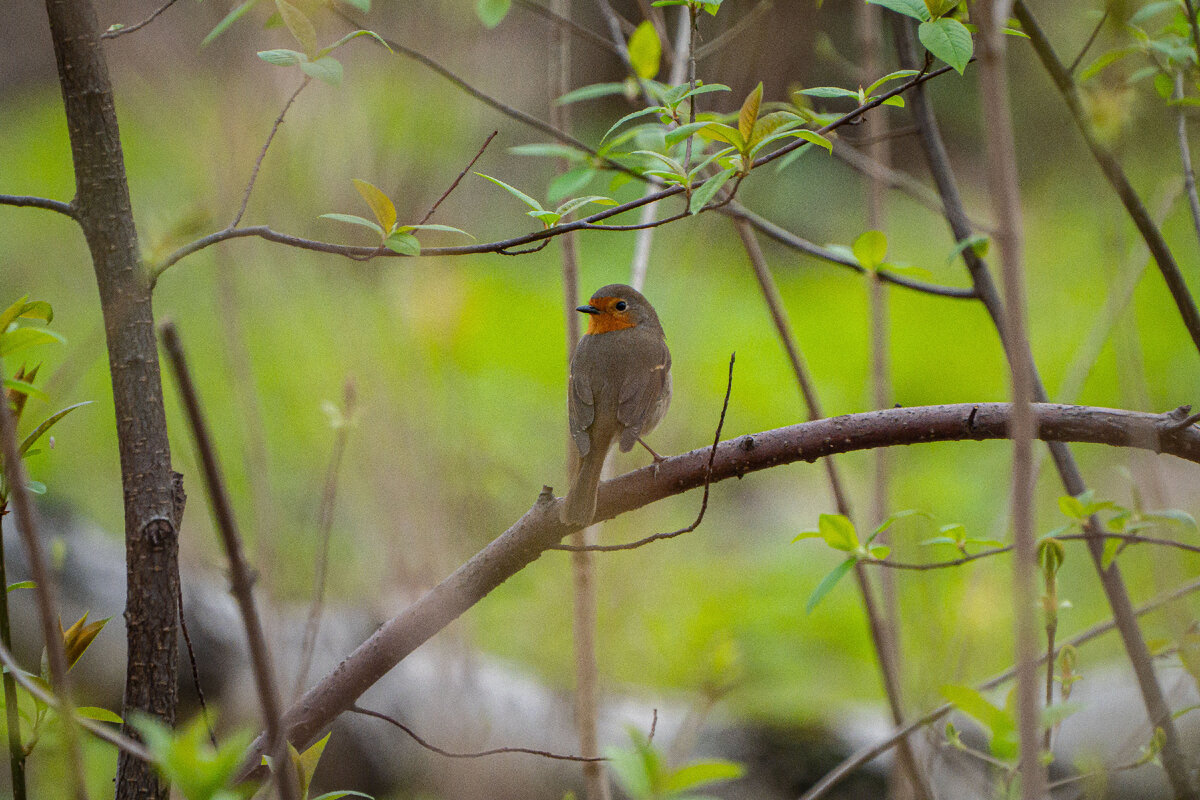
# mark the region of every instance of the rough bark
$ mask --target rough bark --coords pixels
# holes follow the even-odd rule
[[[127,596],[127,672],[123,716],[127,721],[135,710],[152,715],[169,725],[174,724],[177,695],[177,526],[174,511],[175,498],[151,303],[151,281],[140,259],[108,69],[99,38],[99,24],[91,0],[47,0],[46,5],[53,39],[76,176],[76,194],[73,204],[91,253],[104,318],[116,416],[126,524]],[[119,759],[116,793],[118,800],[167,797],[151,766],[122,753]],[[135,735],[126,723],[125,734]]]

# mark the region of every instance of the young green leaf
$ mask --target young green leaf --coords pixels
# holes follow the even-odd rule
[[[558,98],[555,103],[561,105],[608,96],[625,94],[626,88],[624,83],[599,83],[578,88],[567,93]]]
[[[665,142],[668,147],[672,146],[686,139],[705,127],[711,123],[700,121],[702,122],[689,123],[678,127],[668,132],[665,137]]]
[[[738,763],[722,760],[709,760],[686,765],[668,774],[661,787],[662,793],[669,795],[720,782],[739,779],[745,772],[744,767]]]
[[[565,202],[554,211],[560,218],[564,218],[579,208],[586,204],[591,203],[610,206],[617,205],[617,201],[607,197],[592,195],[573,199]]]
[[[526,213],[530,216],[540,220],[547,228],[552,227],[558,223],[561,219],[562,215],[554,211],[544,210],[532,210]]]
[[[738,115],[738,131],[743,141],[748,147],[753,133],[754,125],[758,118],[763,92],[763,85],[760,81],[755,88],[745,99]]]
[[[930,19],[929,11],[922,0],[868,0],[866,2],[884,7],[901,14],[922,21],[926,21]]]
[[[352,179],[353,185],[371,209],[379,223],[385,232],[391,232],[397,223],[397,213],[394,205],[388,196],[381,190],[370,183],[359,179]]]
[[[888,244],[886,236],[883,232],[875,230],[869,230],[857,237],[851,248],[860,265],[869,271],[874,271],[886,258]]]
[[[399,254],[409,256],[416,256],[420,255],[420,245],[416,237],[412,233],[398,232],[393,232],[386,237],[383,243],[385,247]]]
[[[824,136],[814,131],[808,130],[798,130],[789,134],[807,141],[825,149],[827,152],[832,153],[833,145],[832,141]]]
[[[628,53],[631,65],[638,76],[643,79],[652,79],[658,74],[660,67],[662,47],[658,35],[652,23],[647,20],[638,25],[630,37],[628,44]]]
[[[200,44],[201,48],[205,47],[231,27],[236,22],[257,4],[260,0],[247,0],[234,8],[220,20],[217,24],[205,37]]]
[[[812,87],[814,88],[805,89],[798,91],[801,95],[823,98],[850,98],[855,100],[856,102],[860,100],[860,96],[859,92],[837,87]]]
[[[586,158],[585,154],[571,146],[555,143],[535,143],[509,147],[508,152],[518,155],[563,158],[569,160],[581,160]]]
[[[276,49],[274,50],[258,51],[257,56],[264,61],[275,66],[292,66],[308,62],[308,57],[304,54],[294,50],[286,49]]]
[[[709,178],[699,187],[693,191],[689,201],[689,213],[694,215],[700,211],[716,194],[735,172],[731,169],[725,169]]]
[[[880,78],[873,82],[865,89],[865,93],[869,96],[873,94],[875,90],[884,84],[894,80],[909,78],[913,77],[919,74],[919,70],[907,69],[892,72]]]
[[[369,36],[373,38],[388,50],[389,54],[394,52],[388,42],[376,33],[370,30],[360,29],[345,35],[340,39],[328,46],[320,49],[316,54],[316,60],[340,47],[356,38],[363,36]],[[359,0],[360,2],[369,3],[369,0]],[[352,0],[345,0],[349,2]]]
[[[77,706],[72,709],[76,716],[97,721],[118,724],[122,724],[123,720],[119,715],[107,709],[101,707],[87,706]]]
[[[650,114],[659,114],[665,112],[666,109],[659,107],[649,107],[627,114],[621,118],[608,129],[602,138],[601,142],[606,139],[618,128],[627,121]]]
[[[343,76],[343,68],[340,62],[331,56],[325,55],[314,61],[301,63],[300,68],[305,74],[333,86],[340,86]]]
[[[441,224],[414,224],[412,225],[404,225],[396,227],[396,232],[402,233],[417,230],[429,230],[456,233],[464,235],[470,238],[476,238],[467,232],[455,227]]]
[[[945,262],[949,265],[962,253],[969,248],[980,258],[986,257],[990,247],[990,237],[982,234],[973,234],[956,244]]]
[[[854,565],[857,559],[853,557],[849,557],[841,562],[829,573],[825,577],[809,597],[805,607],[806,614],[811,612],[816,606],[837,584]]]
[[[314,25],[308,17],[295,6],[285,0],[275,0],[276,6],[286,27],[299,44],[306,55],[312,56],[317,51],[317,38]]]
[[[711,140],[721,141],[731,145],[741,151],[746,149],[746,142],[738,129],[726,124],[713,122],[708,124],[697,132],[702,137]]]
[[[335,213],[320,214],[320,218],[324,218],[369,228],[374,231],[382,238],[385,234],[384,230],[376,223],[359,216],[355,215]]]
[[[66,339],[61,334],[45,328],[22,327],[13,329],[0,334],[0,357],[4,357],[27,347],[51,343],[65,343]]]
[[[49,429],[75,409],[91,404],[94,401],[84,401],[72,405],[60,410],[39,424],[22,442],[19,449],[20,454],[24,455]]]
[[[549,202],[556,203],[580,191],[589,184],[597,173],[591,165],[586,163],[580,166],[576,166],[557,176],[552,180],[547,190],[547,198]]]
[[[510,10],[511,0],[478,0],[476,7],[477,16],[484,26],[490,29],[496,27],[506,16]]]
[[[950,18],[942,18],[922,23],[918,29],[918,37],[923,45],[934,55],[953,67],[956,71],[962,74],[973,53],[973,43],[970,32],[958,20]]]
[[[26,580],[24,581],[14,582],[7,587],[7,592],[11,592],[20,589],[31,589],[36,588],[36,583],[31,580]]]

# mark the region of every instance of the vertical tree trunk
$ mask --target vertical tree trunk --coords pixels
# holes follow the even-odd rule
[[[127,670],[123,715],[126,721],[135,709],[155,716],[173,726],[177,695],[177,532],[172,475],[151,303],[152,282],[140,259],[108,69],[100,43],[98,22],[91,0],[46,0],[71,144],[76,180],[75,207],[91,253],[104,317],[118,433],[126,525],[127,589]],[[151,767],[122,752],[119,761],[116,792],[118,800],[167,797]]]

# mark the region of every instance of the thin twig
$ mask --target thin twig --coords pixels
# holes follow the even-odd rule
[[[1098,139],[1080,98],[1077,86],[1058,58],[1048,38],[1023,0],[1018,0],[1012,8],[1039,59],[1057,87],[1079,131],[1097,163],[1113,188],[1153,255],[1186,329],[1196,348],[1200,352],[1200,313],[1171,250],[1112,152]]]
[[[436,210],[442,203],[455,189],[481,156],[493,139],[498,135],[498,131],[494,130],[488,137],[475,155],[454,180],[447,189],[431,207],[422,219],[420,224],[425,224],[433,215]]]
[[[72,709],[71,716],[75,723],[99,739],[145,762],[152,762],[152,757],[142,744],[115,731],[98,721],[80,716]],[[43,684],[37,683],[30,679],[30,673],[22,669],[10,651],[0,643],[0,662],[5,668],[5,674],[10,675],[32,696],[52,707],[61,714],[67,705],[60,697],[46,691]]]
[[[154,11],[149,17],[138,23],[128,26],[123,26],[116,28],[111,28],[100,35],[100,39],[113,39],[118,37],[138,30],[148,25],[161,14],[173,5],[178,0],[167,0],[167,2]]]
[[[532,0],[515,0],[518,5],[550,21],[561,29],[569,31],[581,39],[599,47],[614,55],[620,56],[620,50],[608,39],[586,28],[542,5]]]
[[[1184,179],[1184,190],[1188,198],[1194,227],[1198,238],[1200,238],[1200,196],[1197,192],[1196,178],[1191,156],[1187,127],[1186,107],[1182,103],[1177,106],[1177,137]],[[1177,101],[1184,97],[1184,83],[1182,70],[1176,74],[1174,96]],[[1191,2],[1188,0],[1189,14],[1193,26],[1197,25],[1194,10],[1191,10]],[[1197,32],[1197,48],[1200,53],[1200,32]]]
[[[218,744],[205,695],[201,685],[198,664],[192,640],[185,620],[182,585],[182,581],[176,581],[177,601],[180,629],[183,636],[191,674],[204,721],[211,744],[216,748]]]
[[[695,49],[695,60],[701,60],[720,51],[745,31],[764,14],[774,6],[772,0],[760,0],[753,7],[737,18],[736,22],[720,34],[708,42]]]
[[[414,730],[395,719],[383,713],[361,707],[355,704],[346,709],[351,712],[385,721],[401,730],[421,746],[444,757],[459,759],[472,759],[507,753],[517,753],[533,755],[554,760],[594,763],[608,761],[605,757],[589,757],[559,754],[538,749],[519,747],[501,747],[483,751],[463,753],[448,751],[432,744],[417,734]]]
[[[280,723],[281,712],[279,694],[270,654],[253,597],[251,570],[243,558],[241,540],[228,493],[209,432],[200,407],[198,394],[190,373],[176,327],[169,320],[159,326],[163,344],[173,370],[201,462],[205,485],[229,563],[231,589],[238,604],[246,634],[268,742],[267,752],[273,757],[276,767],[273,772],[282,800],[299,800],[295,771],[290,767],[285,733]]]
[[[307,75],[285,103],[275,120],[254,164],[250,178],[244,190],[240,206],[232,222],[228,225],[227,230],[236,229],[244,215],[263,161],[271,144],[287,113],[301,92],[311,82],[312,78]]]
[[[1072,62],[1068,69],[1068,74],[1073,75],[1078,68],[1086,54],[1094,43],[1110,13],[1110,9],[1106,6],[1104,11],[1092,31],[1089,37],[1078,54]]]
[[[83,778],[83,760],[74,720],[71,685],[57,601],[57,582],[49,566],[38,527],[22,454],[19,449],[15,416],[11,408],[7,391],[0,391],[0,453],[2,460],[4,482],[20,521],[19,530],[26,553],[34,588],[52,685],[68,711],[63,729],[71,774],[70,783],[74,797],[86,800],[87,793]],[[3,368],[0,364],[0,385],[4,380]]]
[[[810,242],[755,213],[735,202],[728,205],[722,212],[728,216],[745,220],[761,233],[782,244],[807,255],[851,269],[861,274],[867,271],[856,260]],[[881,281],[928,294],[955,299],[977,299],[977,294],[973,288],[960,288],[939,286],[911,279],[885,272],[878,272]]]
[[[6,723],[6,735],[9,753],[11,781],[10,787],[14,800],[27,800],[26,767],[27,756],[21,738],[18,702],[15,683],[10,670],[5,670],[2,676]],[[0,645],[6,648],[11,648],[11,630],[7,591],[0,591]],[[5,503],[0,502],[0,586],[5,587],[9,585],[5,561],[3,529],[3,518],[9,513]]]
[[[23,196],[0,194],[0,205],[7,205],[19,207],[30,207],[53,211],[77,220],[77,214],[73,204],[46,198],[34,196]]]
[[[318,513],[318,531],[319,543],[312,598],[301,642],[300,666],[296,674],[293,695],[299,696],[307,682],[318,635],[326,590],[330,544],[340,469],[356,409],[356,391],[354,381],[348,377],[344,385],[340,424],[336,427],[333,447],[327,467]]]
[[[860,768],[886,752],[915,731],[939,720],[951,712],[956,706],[951,703],[946,703],[907,725],[899,727],[878,743],[862,748],[825,774],[820,781],[805,793],[799,800],[818,800],[824,797],[843,780]],[[1200,590],[1200,578],[1151,600],[1134,610],[1134,616],[1139,618],[1172,602]],[[1088,628],[1065,642],[1063,646],[1078,647],[1118,628],[1116,621],[1111,619]],[[1012,679],[1016,673],[1015,669],[1010,669],[976,686],[979,691],[989,691]]]
[[[547,549],[562,550],[573,552],[609,552],[633,550],[657,541],[676,537],[696,530],[704,518],[708,504],[713,462],[728,408],[732,386],[733,368],[737,354],[732,352],[729,364],[727,386],[721,411],[713,441],[705,474],[701,504],[696,518],[690,525],[674,531],[654,534],[633,542],[615,545],[566,545],[558,544],[552,545]]]

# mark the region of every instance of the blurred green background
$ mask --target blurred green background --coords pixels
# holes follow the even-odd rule
[[[305,602],[312,582],[320,489],[335,435],[322,408],[353,379],[360,408],[343,465],[332,541],[330,599],[393,613],[518,519],[545,484],[565,488],[564,317],[558,244],[533,255],[350,261],[243,238],[189,257],[162,275],[154,306],[180,326],[263,586],[279,602]],[[733,713],[778,721],[832,717],[844,708],[878,704],[882,693],[856,591],[848,580],[807,616],[804,601],[838,556],[816,542],[789,542],[832,506],[822,466],[799,463],[714,486],[708,516],[696,533],[651,547],[599,557],[600,663],[606,692],[642,685],[700,694],[720,686]],[[367,179],[392,195],[403,220],[417,222],[494,128],[501,133],[475,167],[543,198],[552,164],[507,153],[511,146],[547,140],[466,96],[436,74],[361,40],[339,51],[347,76],[338,90],[317,82],[300,95],[266,158],[244,222],[313,238],[370,245],[369,233],[317,217],[328,212],[368,214],[349,179]],[[300,74],[261,63],[254,51],[289,46],[285,29],[262,30],[263,8],[203,51],[198,42],[230,7],[215,0],[172,8],[147,30],[109,42],[124,148],[142,245],[152,260],[231,219],[261,144]],[[645,292],[659,310],[674,358],[675,402],[651,442],[664,455],[701,447],[712,437],[731,351],[738,354],[726,438],[794,423],[805,416],[791,374],[746,259],[726,217],[707,214],[659,229]],[[1025,41],[1013,39],[1009,47],[1027,239],[1031,332],[1037,362],[1054,397],[1136,241]],[[44,501],[69,507],[121,536],[121,490],[106,358],[94,279],[83,238],[67,219],[36,210],[0,208],[0,286],[5,304],[25,293],[52,303],[68,346],[40,350],[53,400],[30,415],[83,399],[96,401],[57,427],[57,446],[31,465],[51,490]],[[896,575],[907,700],[913,710],[938,702],[937,686],[983,678],[1011,663],[1008,559],[1003,556],[951,571]],[[519,7],[493,32],[482,29],[468,3],[377,2],[367,24],[430,54],[480,88],[542,119],[548,115],[548,24]],[[891,289],[889,341],[897,404],[1005,400],[1007,368],[982,306]],[[717,110],[733,110],[758,79],[775,101],[793,84],[857,86],[851,3],[781,3],[719,55],[700,64],[699,76],[735,89],[708,99]],[[33,7],[14,13],[0,79],[0,191],[70,199],[73,181],[68,141],[44,21]],[[866,284],[852,272],[764,244],[827,414],[870,409]],[[906,519],[893,528],[897,559],[949,557],[919,545],[940,523],[963,522],[971,535],[1005,538],[1009,446],[995,441],[891,450],[892,508],[923,508],[938,520]],[[1200,398],[1198,360],[1153,264],[1076,400],[1160,412]],[[447,633],[518,663],[557,687],[572,684],[570,581],[566,554],[548,553],[473,609]],[[849,244],[866,226],[861,176],[818,151],[779,174],[765,168],[742,187],[745,204],[815,242]],[[1179,192],[1173,116],[1145,84],[1132,93],[1098,80],[1095,106],[1118,117],[1116,147],[1151,209]],[[1194,511],[1195,467],[1096,447],[1077,447],[1087,478],[1103,496],[1128,503],[1135,484],[1150,504]],[[988,215],[976,75],[970,70],[930,84],[969,206],[979,218]],[[936,283],[967,285],[943,221],[895,192],[887,205],[891,258],[927,268]],[[465,228],[483,241],[535,229],[516,199],[469,175],[431,221]],[[184,570],[222,564],[172,380],[164,377],[175,467],[187,476],[190,498],[182,542]],[[633,233],[589,233],[579,238],[582,292],[628,278]],[[1065,635],[1108,616],[1082,547],[1072,545],[1062,574]],[[687,524],[700,502],[695,491],[604,524],[602,540],[624,541]],[[1195,572],[1195,559],[1141,549],[1121,558],[1135,599],[1146,598]],[[1102,4],[1040,2],[1035,5],[1064,54],[1079,49]],[[1193,286],[1200,263],[1185,201],[1176,201],[1163,226]],[[574,130],[590,143],[631,106],[617,99],[574,107]],[[870,525],[871,455],[841,457],[860,526]],[[613,57],[576,41],[574,85],[622,77]],[[1038,529],[1059,526],[1057,479],[1045,469],[1039,484]],[[713,37],[748,11],[750,0],[727,0],[717,20],[703,19],[701,32]],[[911,135],[894,141],[895,162],[925,180],[923,159]],[[102,6],[103,24],[137,21],[155,4],[116,2]],[[1083,653],[1082,667],[1116,656],[1115,642],[1102,641]],[[346,28],[328,14],[316,17],[322,43]],[[644,453],[617,456],[620,472],[644,465]],[[1095,52],[1121,43],[1120,31],[1105,29]],[[882,108],[896,128],[910,124],[906,110]],[[426,246],[461,243],[448,234],[428,233]],[[1148,635],[1170,635],[1171,625],[1151,617]],[[591,9],[578,13],[581,24],[604,31]],[[879,56],[894,69],[890,41]]]

